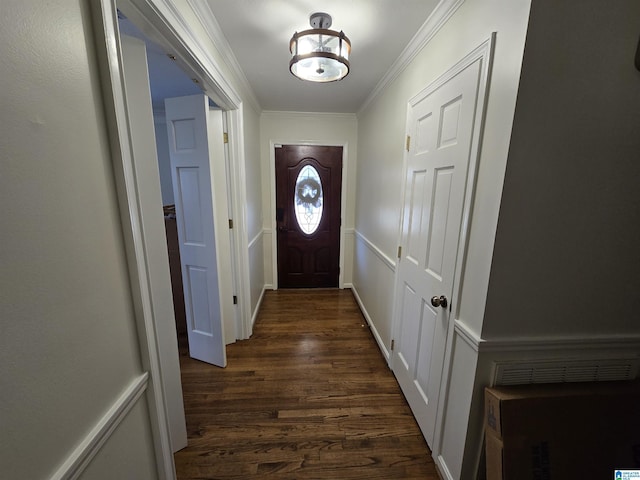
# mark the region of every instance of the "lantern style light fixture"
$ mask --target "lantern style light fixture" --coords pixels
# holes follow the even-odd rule
[[[351,42],[342,31],[338,32],[329,29],[332,23],[332,17],[325,13],[319,12],[310,15],[310,25],[314,28],[294,34],[290,42],[290,51],[292,55],[290,66],[291,73],[302,80],[325,83],[340,80],[349,74],[350,65],[348,60],[351,48]]]

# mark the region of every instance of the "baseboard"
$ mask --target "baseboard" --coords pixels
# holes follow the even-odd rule
[[[355,287],[352,287],[352,291],[355,298],[364,317],[383,355],[389,364],[390,358],[390,353],[384,344],[378,332],[372,319],[364,305]]]
[[[252,315],[251,322],[251,329],[252,331],[259,313],[262,302],[264,298],[265,291],[267,290],[267,285],[265,284],[262,289],[258,300],[256,304],[256,307]]]
[[[147,388],[149,374],[145,372],[134,380],[114,403],[76,448],[67,458],[60,468],[51,476],[49,480],[74,480],[80,477],[83,472],[127,415]]]

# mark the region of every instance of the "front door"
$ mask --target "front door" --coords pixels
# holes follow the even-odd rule
[[[428,444],[433,448],[437,407],[441,383],[457,256],[458,252],[464,202],[471,156],[475,120],[481,113],[478,102],[482,63],[477,59],[462,69],[446,75],[409,105],[408,127],[410,138],[407,163],[400,260],[398,266],[395,343],[392,365],[395,374]]]
[[[282,288],[309,287],[337,287],[339,275],[341,188],[342,178],[342,147],[286,145],[275,148],[278,286]]]

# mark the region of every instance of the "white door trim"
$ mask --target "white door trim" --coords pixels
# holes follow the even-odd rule
[[[252,333],[250,289],[249,282],[250,277],[246,214],[244,207],[246,203],[246,180],[243,117],[243,109],[247,108],[242,99],[224,75],[223,70],[211,54],[209,48],[198,38],[170,0],[118,0],[118,6],[132,22],[142,30],[149,38],[173,52],[180,67],[191,77],[198,80],[204,91],[228,116],[228,128],[230,160],[232,184],[230,185],[234,208],[235,251],[237,256],[237,290],[244,293],[238,299],[239,322],[236,328],[238,339],[248,339]]]
[[[477,61],[481,62],[476,109],[474,116],[472,137],[467,180],[465,190],[461,225],[454,274],[450,319],[447,332],[447,336],[436,418],[433,451],[433,459],[439,458],[444,413],[448,399],[447,395],[452,357],[451,353],[454,328],[459,311],[463,272],[465,267],[468,240],[474,196],[485,114],[496,33],[494,31],[489,38],[430,84],[409,100],[407,106],[407,130],[409,126],[411,109],[423,98],[440,87],[469,66]],[[397,268],[393,287],[395,292],[392,331],[394,335],[398,327],[400,307],[397,296],[399,277]],[[398,233],[398,245],[401,245],[404,218],[400,218]],[[403,171],[406,172],[408,161],[408,153],[405,149],[403,163]],[[401,193],[404,199],[406,191],[406,174]],[[395,352],[391,351],[388,364],[392,365]]]
[[[232,211],[234,226],[234,247],[236,254],[236,286],[238,293],[238,309],[239,323],[235,328],[239,339],[248,339],[252,334],[252,320],[250,286],[249,282],[250,274],[249,259],[248,255],[249,247],[247,222],[245,205],[247,196],[246,191],[246,177],[244,144],[243,111],[244,105],[240,104],[238,109],[226,111],[227,117],[229,164],[230,169],[229,174],[231,179]]]
[[[236,185],[245,185],[241,100],[206,49],[190,31],[183,18],[167,0],[119,0],[116,7],[116,0],[100,0],[91,3],[98,64],[101,75],[105,113],[113,161],[114,175],[120,210],[136,323],[140,339],[142,368],[150,374],[146,394],[159,478],[175,479],[175,468],[169,433],[169,422],[160,360],[163,354],[160,350],[153,312],[154,308],[150,288],[150,274],[146,258],[147,247],[142,232],[143,213],[138,196],[132,152],[132,144],[125,99],[125,93],[118,32],[117,11],[118,7],[153,39],[175,51],[181,66],[198,78],[206,93],[220,106],[228,110],[240,109],[239,113],[232,110],[229,135],[233,143],[231,156]],[[240,269],[238,273],[240,287],[248,293],[248,255],[245,213],[238,217],[237,241]],[[234,190],[235,206],[245,205],[245,189]],[[245,331],[250,331],[250,318],[244,319]],[[250,308],[245,307],[244,316],[248,315]]]
[[[120,209],[136,323],[140,338],[142,368],[150,375],[147,397],[159,478],[175,478],[175,468],[171,446],[165,396],[162,386],[162,374],[153,311],[150,282],[150,274],[146,258],[146,246],[142,231],[142,212],[138,197],[132,151],[132,145],[125,99],[125,91],[117,24],[117,10],[114,0],[103,0],[93,3],[96,48],[101,72],[106,117],[114,169],[114,174]]]

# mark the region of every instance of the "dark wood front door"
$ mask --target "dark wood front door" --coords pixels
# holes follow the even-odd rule
[[[276,210],[278,270],[278,285],[282,288],[309,287],[337,287],[339,274],[340,224],[342,169],[342,147],[284,145],[275,149],[276,186]]]

